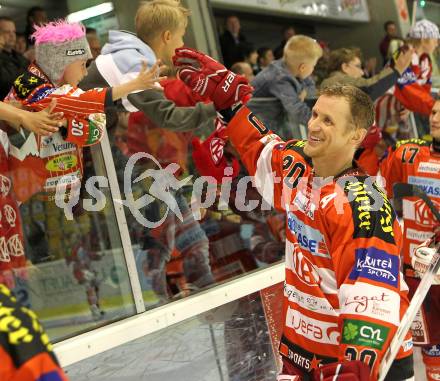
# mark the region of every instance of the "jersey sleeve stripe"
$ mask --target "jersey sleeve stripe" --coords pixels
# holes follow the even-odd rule
[[[269,135],[264,137],[260,140],[265,146],[261,152],[257,162],[257,165],[255,175],[255,185],[258,191],[266,202],[270,205],[273,205],[274,187],[274,173],[272,167],[272,154],[274,147],[280,142],[277,140],[272,140],[267,142],[267,138],[271,136],[276,137],[276,135]]]

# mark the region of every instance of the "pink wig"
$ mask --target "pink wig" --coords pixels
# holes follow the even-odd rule
[[[38,45],[46,43],[60,44],[69,41],[75,40],[81,38],[85,36],[85,29],[83,25],[79,23],[69,23],[65,20],[59,20],[54,22],[50,22],[42,26],[34,25],[35,31],[31,37],[35,40],[35,44]]]

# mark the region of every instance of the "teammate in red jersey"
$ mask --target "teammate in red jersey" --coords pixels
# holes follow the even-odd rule
[[[395,182],[403,182],[420,186],[431,199],[438,209],[440,208],[440,99],[434,103],[430,116],[430,132],[434,142],[429,142],[419,139],[412,139],[400,141],[393,147],[389,148],[380,164],[380,171],[386,182],[386,188],[388,195],[392,198],[392,187]],[[413,197],[403,199],[402,209],[404,226],[403,235],[404,270],[405,279],[410,288],[410,296],[414,293],[420,282],[420,273],[415,270],[413,265],[418,259],[415,253],[417,247],[423,242],[432,237],[435,230],[439,229],[439,225],[423,200]],[[435,283],[431,288],[413,325],[413,335],[415,344],[423,345],[422,350],[428,381],[440,379],[440,333],[437,328],[440,315],[440,284],[437,278]]]
[[[385,195],[353,162],[354,151],[363,139],[374,118],[373,103],[361,90],[348,86],[325,89],[314,106],[308,126],[310,140],[284,142],[269,130],[244,106],[233,108],[241,99],[248,97],[251,90],[243,78],[235,75],[209,57],[189,49],[181,48],[176,51],[175,62],[182,80],[197,93],[209,95],[217,109],[230,121],[226,131],[265,200],[273,203],[277,209],[284,209],[287,215],[286,238],[286,273],[284,303],[285,320],[280,349],[283,359],[283,370],[278,380],[342,379],[347,380],[366,380],[377,379],[379,365],[408,305],[407,293],[400,272],[400,252],[401,232],[393,210]],[[407,380],[413,377],[412,353],[409,336],[407,345],[401,349],[386,380]]]

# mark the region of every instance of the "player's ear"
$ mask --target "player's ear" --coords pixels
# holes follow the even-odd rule
[[[341,67],[341,71],[346,74],[347,74],[347,73],[349,66],[347,63],[342,63]]]
[[[165,30],[162,34],[162,41],[166,44],[171,40],[172,34],[170,30]]]
[[[363,128],[356,128],[353,133],[352,137],[352,141],[356,147],[360,146],[360,145],[364,139],[367,133],[367,130]]]

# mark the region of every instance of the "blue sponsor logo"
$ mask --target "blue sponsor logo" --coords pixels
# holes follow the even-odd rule
[[[434,345],[434,346],[422,348],[423,353],[428,356],[431,357],[440,357],[440,345]]]
[[[424,192],[429,196],[435,196],[439,197],[440,195],[440,180],[435,179],[431,178],[419,177],[413,176],[409,176],[408,179],[408,183],[411,184],[416,185],[423,189]]]
[[[359,249],[355,250],[355,264],[349,276],[349,279],[355,280],[361,277],[375,281],[385,283],[389,285],[397,287],[399,276],[399,257],[391,255],[383,251],[373,247],[363,249]]]
[[[307,250],[314,255],[329,258],[330,256],[322,234],[317,230],[305,224],[297,218],[295,214],[288,212],[287,219],[288,227],[290,231],[294,234],[297,239],[298,243],[300,247]]]
[[[47,87],[43,87],[35,92],[29,102],[30,103],[32,103],[40,101],[48,96],[57,89],[52,87],[48,88]]]

